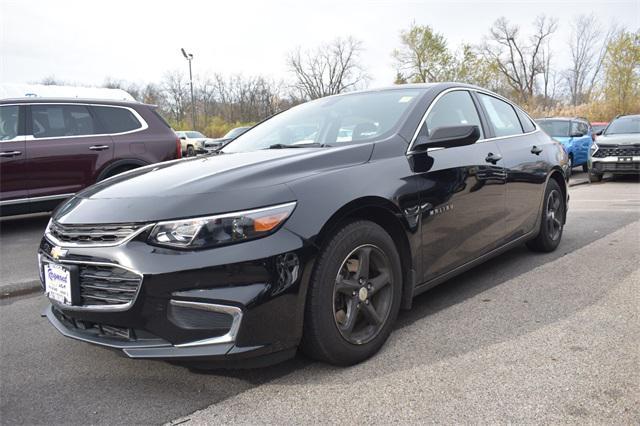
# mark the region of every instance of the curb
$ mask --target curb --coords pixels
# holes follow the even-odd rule
[[[41,290],[41,285],[39,280],[23,282],[12,284],[4,285],[0,286],[0,299],[4,299],[36,292]]]

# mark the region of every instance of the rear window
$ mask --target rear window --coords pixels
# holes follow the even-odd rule
[[[522,127],[525,133],[527,133],[531,132],[535,130],[535,126],[530,118],[522,111],[517,108],[516,107],[516,111],[522,125]]]
[[[118,107],[98,106],[92,106],[93,110],[101,123],[106,133],[122,133],[138,129],[142,127],[142,125],[132,112],[128,109]]]
[[[32,131],[35,138],[76,136],[97,134],[97,130],[91,114],[86,106],[82,105],[31,105],[32,119]]]

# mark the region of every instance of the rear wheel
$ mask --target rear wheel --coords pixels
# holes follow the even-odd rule
[[[124,172],[137,168],[136,166],[132,165],[126,165],[128,166],[124,166],[118,167],[111,171],[106,174],[101,180],[106,179]]]
[[[546,188],[539,233],[536,238],[527,242],[528,248],[534,251],[545,252],[550,252],[555,250],[560,242],[562,235],[566,211],[565,201],[562,190],[556,180],[550,179]]]
[[[312,358],[338,365],[349,365],[363,361],[377,352],[387,339],[399,311],[402,281],[400,258],[394,243],[388,233],[377,224],[367,221],[356,221],[341,228],[322,250],[318,258],[311,278],[305,314],[304,334],[302,347],[305,353]]]

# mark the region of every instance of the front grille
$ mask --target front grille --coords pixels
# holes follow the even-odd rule
[[[139,224],[124,224],[102,225],[63,225],[52,221],[48,230],[49,234],[61,243],[69,243],[83,245],[112,244],[116,244],[123,241],[141,229],[145,225]]]
[[[137,274],[122,268],[115,266],[111,266],[87,264],[81,264],[79,267],[79,275],[81,304],[85,306],[106,305],[117,305],[126,304],[132,302],[135,297],[143,279]]]
[[[599,158],[609,157],[614,156],[640,156],[640,145],[625,146],[623,145],[614,145],[608,146],[602,145],[594,154],[593,156]]]

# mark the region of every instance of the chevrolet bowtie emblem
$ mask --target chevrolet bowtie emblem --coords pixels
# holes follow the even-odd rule
[[[53,258],[53,259],[57,260],[61,257],[65,257],[68,252],[68,250],[62,248],[57,246],[52,247],[52,248],[50,253]]]

